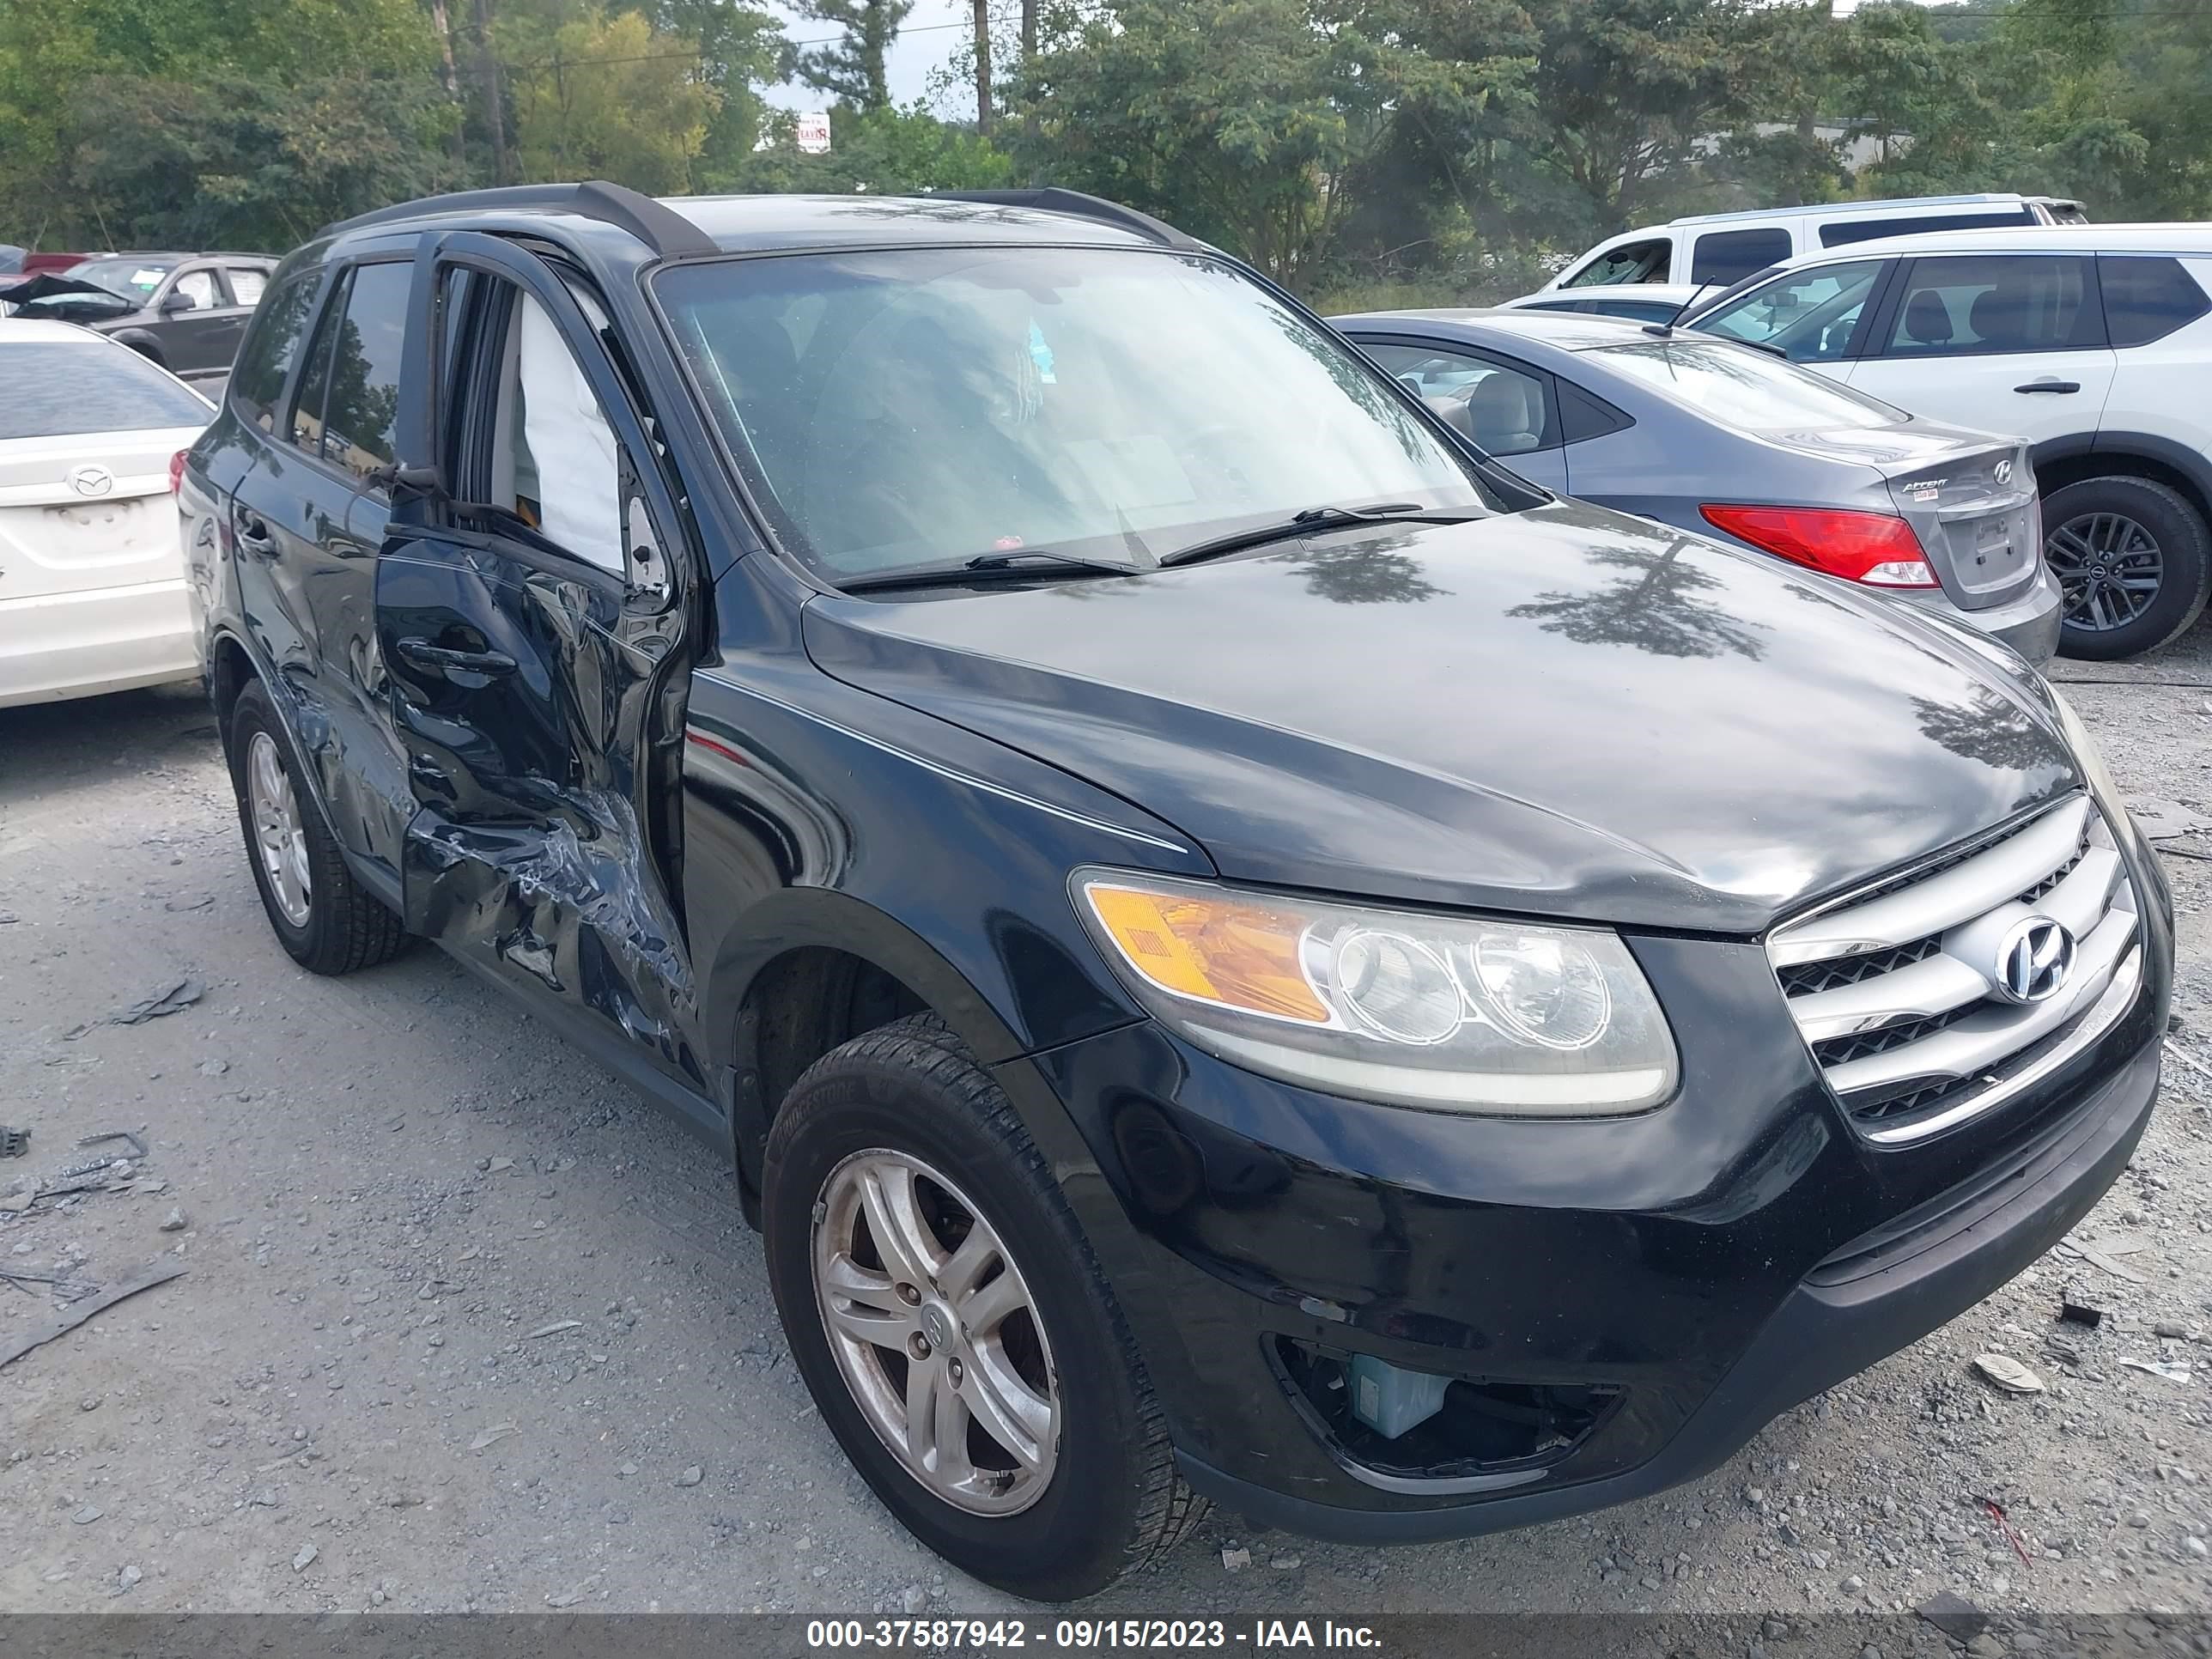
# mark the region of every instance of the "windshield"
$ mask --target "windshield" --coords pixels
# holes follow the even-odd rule
[[[149,297],[165,276],[179,262],[173,259],[122,256],[89,258],[70,268],[67,276],[91,283],[118,296],[141,303]]]
[[[1679,336],[1597,348],[1583,355],[1668,392],[1720,424],[1753,433],[1797,432],[1815,429],[1887,428],[1910,418],[1904,411],[1759,351]]]
[[[1000,247],[787,255],[672,267],[655,283],[700,391],[748,483],[793,551],[837,582],[1018,550],[1047,550],[1140,567],[1200,539],[1321,505],[1481,506],[1474,469],[1399,400],[1381,376],[1343,343],[1209,258],[1135,250]]]

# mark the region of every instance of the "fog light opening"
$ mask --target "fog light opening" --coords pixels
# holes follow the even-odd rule
[[[1562,1459],[1581,1444],[1621,1399],[1621,1389],[1604,1384],[1500,1382],[1407,1370],[1376,1358],[1278,1336],[1269,1344],[1281,1376],[1323,1436],[1346,1457],[1378,1474],[1413,1480],[1450,1480],[1547,1465]]]

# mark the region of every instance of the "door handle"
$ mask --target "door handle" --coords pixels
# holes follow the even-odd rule
[[[2081,391],[2080,382],[2051,379],[2045,379],[2014,386],[2014,390],[2020,393],[2071,394]]]
[[[240,509],[233,514],[233,530],[239,545],[249,553],[265,558],[276,556],[278,549],[265,523],[256,515]]]
[[[412,637],[398,640],[394,648],[399,655],[418,667],[445,672],[457,672],[488,677],[501,676],[515,671],[516,660],[505,653],[489,650],[475,651],[441,646],[423,638]]]

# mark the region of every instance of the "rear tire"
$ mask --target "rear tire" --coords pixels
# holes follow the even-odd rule
[[[2046,558],[2064,593],[2059,654],[2082,660],[2114,660],[2137,655],[2171,642],[2196,622],[2212,594],[2212,534],[2190,501],[2175,489],[2155,480],[2118,475],[2090,478],[2052,491],[2043,501]],[[2118,585],[2122,580],[2146,581],[2154,573],[2156,586],[2148,599]]]
[[[298,773],[289,743],[265,689],[257,679],[243,688],[231,710],[224,738],[250,866],[271,928],[290,957],[313,973],[335,976],[383,963],[403,949],[408,939],[399,918],[355,880]]]
[[[1175,1543],[1204,1511],[1204,1502],[1182,1484],[1137,1346],[1065,1199],[1004,1092],[936,1016],[918,1014],[861,1035],[823,1057],[796,1082],[777,1114],[763,1159],[763,1231],[772,1291],[797,1364],[833,1434],[880,1499],[921,1541],[971,1577],[1026,1598],[1061,1602],[1092,1594]],[[990,1425],[1011,1368],[1021,1372],[1021,1423],[1049,1425],[1020,1456]],[[904,1240],[879,1245],[872,1217],[921,1216]],[[963,1275],[960,1245],[981,1237],[980,1266]],[[957,1403],[948,1419],[934,1409],[948,1381]]]

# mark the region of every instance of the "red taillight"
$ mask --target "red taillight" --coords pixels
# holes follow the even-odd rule
[[[179,491],[189,451],[179,451],[173,454],[168,465],[168,477],[170,491],[174,495]]]
[[[1699,509],[1706,520],[1739,539],[1794,562],[1857,582],[1891,587],[1934,587],[1940,585],[1911,526],[1901,517],[1854,510],[1706,504]]]

